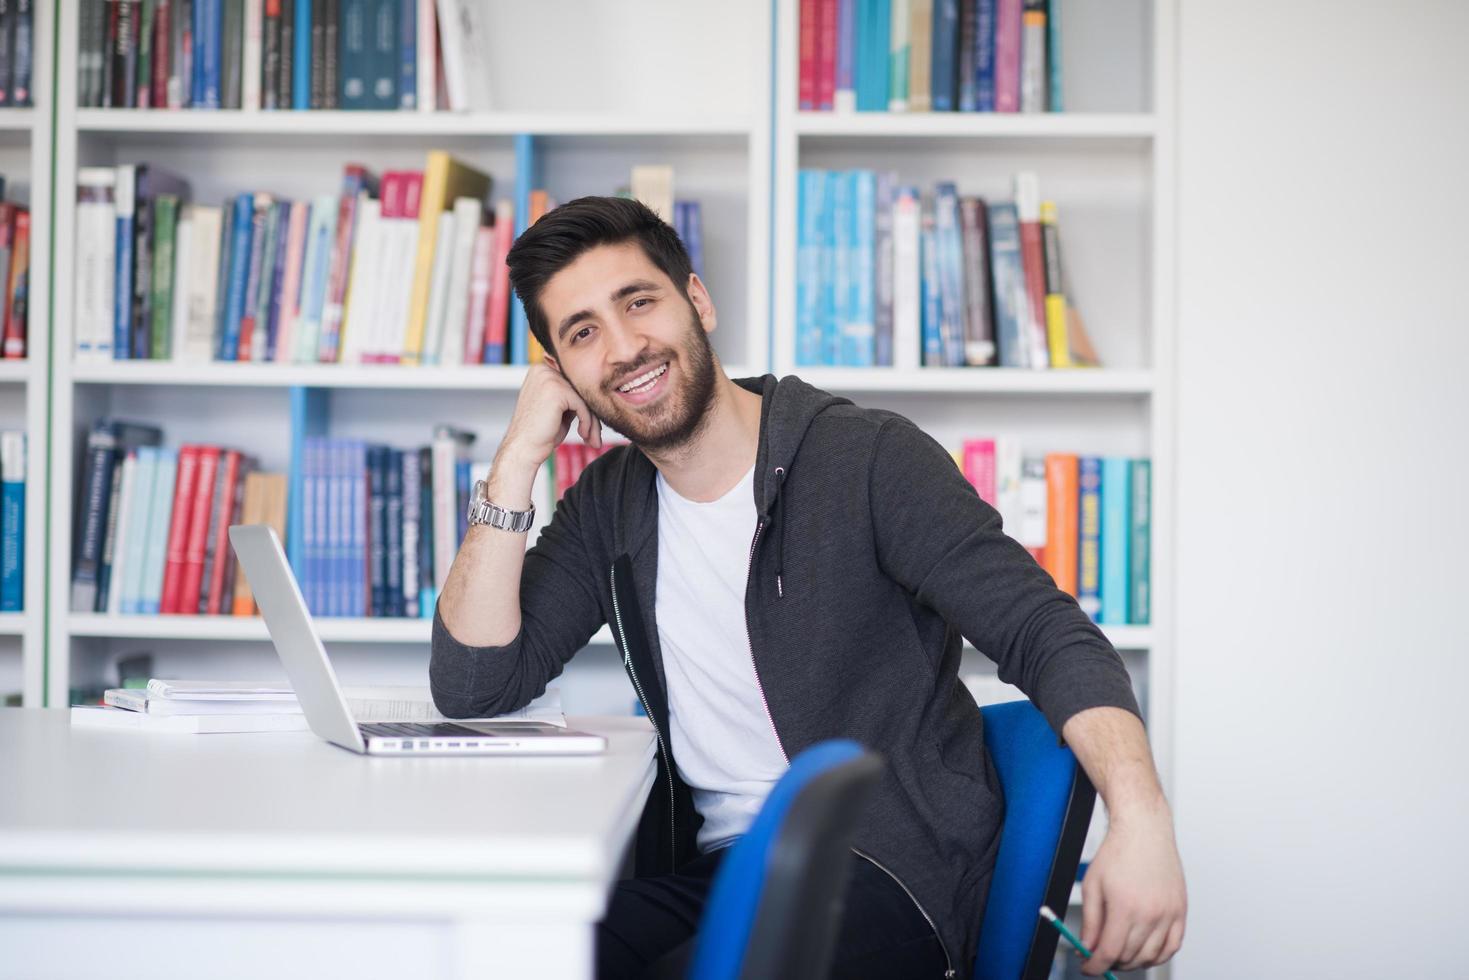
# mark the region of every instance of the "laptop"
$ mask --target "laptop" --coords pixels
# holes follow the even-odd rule
[[[605,738],[542,723],[357,723],[352,716],[275,531],[268,525],[230,525],[229,536],[311,731],[327,741],[357,753],[381,755],[585,755],[605,751]]]

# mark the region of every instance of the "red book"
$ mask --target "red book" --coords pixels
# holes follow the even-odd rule
[[[838,0],[818,0],[817,21],[817,36],[815,54],[815,89],[816,109],[823,111],[832,111],[834,107],[836,60],[838,41]]]
[[[187,537],[199,462],[199,445],[184,445],[179,450],[172,510],[166,548],[166,558],[160,602],[160,614],[176,613],[180,611],[179,602],[186,556]]]
[[[223,452],[218,478],[219,492],[216,496],[219,502],[220,512],[214,519],[214,560],[210,570],[209,581],[203,588],[207,589],[204,610],[205,614],[216,615],[222,613],[227,568],[233,555],[228,538],[228,528],[234,521],[243,481],[240,476],[242,454],[234,449]]]
[[[494,271],[495,231],[487,226],[481,226],[476,233],[471,258],[470,295],[465,333],[464,364],[480,364],[482,360],[490,295],[493,290]]]
[[[554,460],[555,490],[556,498],[558,502],[573,482],[571,475],[573,466],[571,448],[570,444],[563,442],[556,447]]]
[[[30,214],[26,209],[16,209],[8,274],[0,282],[5,283],[4,308],[0,313],[4,320],[3,341],[3,356],[7,359],[23,359],[27,353],[27,330],[29,287]]]
[[[798,108],[803,111],[816,109],[817,29],[817,15],[819,0],[800,0],[799,17],[799,67]]]
[[[171,44],[170,3],[166,0],[159,0],[155,7],[153,22],[152,57],[152,106],[156,108],[168,108],[167,84],[169,76]]]
[[[511,201],[502,200],[496,205],[494,231],[493,283],[488,301],[488,310],[484,348],[481,353],[481,360],[486,363],[505,364],[507,352],[510,291],[506,259],[514,238],[514,210]]]
[[[975,489],[981,499],[992,506],[997,506],[996,481],[996,448],[994,439],[967,439],[963,445],[963,471],[966,478]]]
[[[211,514],[215,498],[215,484],[219,466],[221,450],[216,446],[200,446],[193,496],[189,510],[189,521],[184,550],[184,565],[174,612],[197,614],[202,585],[203,568]]]

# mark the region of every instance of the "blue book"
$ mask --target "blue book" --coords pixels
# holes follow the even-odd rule
[[[876,173],[871,170],[853,170],[849,175],[851,186],[851,247],[848,253],[848,318],[842,337],[842,364],[849,366],[871,367],[875,360],[875,307],[874,292],[876,212]]]
[[[325,432],[328,415],[327,389],[299,387],[290,388],[289,397],[290,431],[285,548],[288,560],[297,578],[304,586],[308,564],[305,543],[304,525],[310,499],[306,493],[307,457],[306,448],[308,440]]]
[[[370,108],[387,111],[398,110],[398,81],[401,53],[398,36],[405,6],[412,7],[397,0],[373,0],[375,7],[371,21],[371,29],[368,41],[368,51],[370,64],[368,100]]]
[[[0,435],[0,612],[21,612],[24,607],[24,572],[26,437],[24,432],[8,431]]]
[[[936,184],[934,198],[935,236],[939,281],[939,331],[942,366],[956,367],[965,365],[963,346],[966,309],[964,286],[962,241],[957,187],[949,181]]]
[[[819,352],[817,364],[836,365],[835,351],[838,337],[837,288],[838,256],[835,207],[841,175],[838,171],[822,171],[819,183],[820,200],[817,223],[818,235],[817,254],[818,270],[818,318]]]
[[[174,498],[178,459],[177,449],[159,448],[157,452],[157,462],[147,526],[146,544],[138,593],[139,599],[139,613],[147,615],[159,614],[170,523]]]
[[[702,278],[703,274],[702,221],[700,201],[690,201],[686,203],[685,226],[685,242],[693,271]]]
[[[113,588],[118,589],[118,609],[122,615],[142,613],[141,589],[146,557],[152,535],[157,532],[149,526],[156,477],[159,469],[159,449],[153,446],[141,446],[136,449],[137,458],[132,495],[128,512],[125,516],[129,529],[123,554],[116,556]]]
[[[291,108],[298,110],[310,110],[310,85],[312,70],[312,31],[311,0],[296,0],[295,11],[294,49]]]
[[[833,221],[833,316],[830,333],[825,337],[824,352],[824,363],[833,366],[842,365],[844,341],[853,312],[851,307],[852,295],[851,279],[853,266],[852,255],[855,248],[853,215],[855,183],[854,171],[832,171],[829,176],[833,183],[832,215]]]
[[[1135,625],[1149,625],[1150,617],[1151,482],[1151,461],[1147,459],[1132,460],[1131,487],[1132,500],[1130,523],[1131,540],[1129,549],[1131,592],[1129,604],[1129,622]]]
[[[397,89],[397,108],[405,110],[417,109],[417,3],[401,0],[399,8],[400,13],[399,34],[399,67]]]
[[[1079,514],[1078,533],[1077,600],[1081,608],[1095,622],[1099,620],[1101,609],[1100,589],[1101,571],[1101,504],[1102,460],[1094,456],[1081,456],[1078,461],[1079,473]]]
[[[957,105],[957,49],[959,38],[959,0],[933,0],[930,71],[931,75],[931,103],[933,111],[953,111]]]
[[[387,498],[386,487],[388,463],[388,448],[379,444],[366,447],[368,482],[368,534],[367,568],[370,573],[369,584],[371,600],[368,615],[378,617],[387,615]]]
[[[821,191],[825,178],[822,170],[802,169],[798,176],[798,215],[795,354],[797,367],[813,366],[821,364],[821,333],[819,319],[820,278],[820,250]]]
[[[371,89],[377,67],[373,42],[377,27],[375,11],[370,15],[369,7],[375,7],[378,0],[340,0],[339,71],[339,108],[346,110],[358,110],[376,108]]]
[[[893,299],[895,261],[893,233],[893,215],[896,194],[897,174],[891,171],[881,171],[876,176],[875,224],[874,235],[876,254],[873,268],[874,328],[874,363],[878,366],[892,367],[893,363],[893,334],[894,322]]]
[[[301,454],[301,464],[298,470],[293,465],[292,482],[296,484],[298,472],[301,503],[299,522],[295,530],[288,530],[288,542],[295,542],[299,563],[293,556],[292,563],[308,608],[313,615],[322,615],[323,607],[318,589],[320,556],[317,535],[317,497],[319,482],[319,437],[304,438]],[[289,492],[292,500],[297,497],[294,484]]]
[[[837,0],[837,49],[835,53],[834,68],[835,110],[848,112],[856,106],[855,68],[858,55],[858,27],[857,23],[859,0]]]
[[[132,348],[132,327],[134,255],[134,231],[136,200],[136,165],[119,165],[116,170],[115,203],[114,331],[113,344],[113,359],[130,359],[136,355]]]
[[[458,519],[456,546],[462,543],[468,531],[467,512],[470,495],[472,489],[471,478],[471,462],[467,459],[461,458],[455,460],[456,499],[457,503],[456,512]]]
[[[242,193],[235,198],[231,225],[232,237],[229,244],[230,262],[220,344],[220,359],[226,361],[238,360],[241,321],[245,313],[249,275],[251,266],[251,247],[255,229],[254,194]]]
[[[335,605],[339,616],[351,616],[365,608],[359,564],[354,561],[357,548],[360,522],[356,521],[355,505],[357,496],[359,468],[358,461],[364,457],[366,447],[358,440],[338,440],[334,457],[334,471],[337,493],[332,514],[336,527],[337,546],[334,557],[334,584],[337,594]]]
[[[515,138],[515,188],[514,209],[515,235],[517,240],[528,226],[527,220],[530,206],[530,194],[534,186],[534,153],[533,138],[526,134],[517,134]],[[529,335],[528,320],[520,296],[514,295],[511,300],[509,336],[510,344],[510,364],[523,365],[528,364],[529,352]]]
[[[976,39],[978,35],[978,0],[968,0],[960,7],[958,39],[956,47],[956,105],[958,111],[972,112],[977,110],[976,85],[977,80],[976,61]]]
[[[1062,54],[1061,50],[1060,15],[1061,3],[1057,0],[1052,0],[1047,5],[1047,64],[1049,69],[1048,92],[1048,109],[1052,112],[1064,112],[1064,103],[1062,89]]]
[[[1003,367],[1029,367],[1029,361],[1025,339],[1022,332],[1025,321],[1023,304],[1028,302],[1021,251],[1017,212],[1013,203],[996,203],[987,205],[990,233],[991,259],[996,341],[999,351],[999,365]]]
[[[1130,559],[1128,553],[1131,534],[1131,460],[1124,457],[1105,457],[1102,466],[1101,509],[1101,622],[1107,624],[1126,624],[1129,620],[1128,608]]]
[[[271,286],[268,308],[265,315],[266,337],[266,360],[272,362],[276,361],[281,309],[283,298],[289,236],[290,213],[292,205],[289,201],[276,202],[276,226],[278,230],[275,243],[275,253],[272,265]]]
[[[943,365],[943,347],[941,330],[940,277],[933,202],[931,197],[923,197],[921,205],[920,247],[921,279],[920,290],[922,307],[921,312],[922,362],[923,367],[938,367]]]
[[[995,44],[996,0],[977,0],[974,60],[975,64],[975,110],[985,112],[995,111]]]
[[[368,464],[368,448],[365,442],[356,439],[349,446],[348,470],[350,481],[349,492],[348,535],[349,545],[346,556],[346,578],[348,586],[347,615],[360,617],[368,614],[365,573],[368,542],[368,521],[367,492],[369,475]]]
[[[385,501],[385,581],[386,595],[384,616],[399,617],[405,616],[403,576],[404,558],[404,495],[403,470],[404,452],[389,448],[386,452],[386,467],[384,487]]]
[[[431,620],[434,614],[437,595],[434,556],[434,508],[432,504],[432,451],[430,446],[419,447],[416,453],[420,503],[419,548],[418,572],[420,581],[419,602],[419,617]]]
[[[857,35],[856,90],[858,111],[884,112],[888,110],[891,5],[889,0],[857,0]]]
[[[221,87],[222,40],[224,27],[223,8],[224,0],[195,0],[196,5],[203,8],[203,17],[200,32],[194,35],[194,60],[200,81],[200,94],[193,104],[193,108],[218,109],[222,106]]]

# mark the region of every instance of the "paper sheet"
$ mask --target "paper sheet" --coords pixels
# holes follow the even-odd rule
[[[559,689],[552,688],[521,710],[490,718],[452,719],[436,711],[428,687],[404,686],[349,686],[342,689],[354,719],[359,723],[388,722],[493,721],[497,723],[542,723],[565,729],[567,722],[563,712]]]

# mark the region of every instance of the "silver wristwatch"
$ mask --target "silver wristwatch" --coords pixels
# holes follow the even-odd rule
[[[513,511],[490,502],[487,497],[487,481],[480,480],[475,483],[470,503],[467,510],[467,519],[470,526],[479,525],[488,525],[502,530],[519,533],[528,531],[534,522],[535,510],[534,503],[526,511]]]

